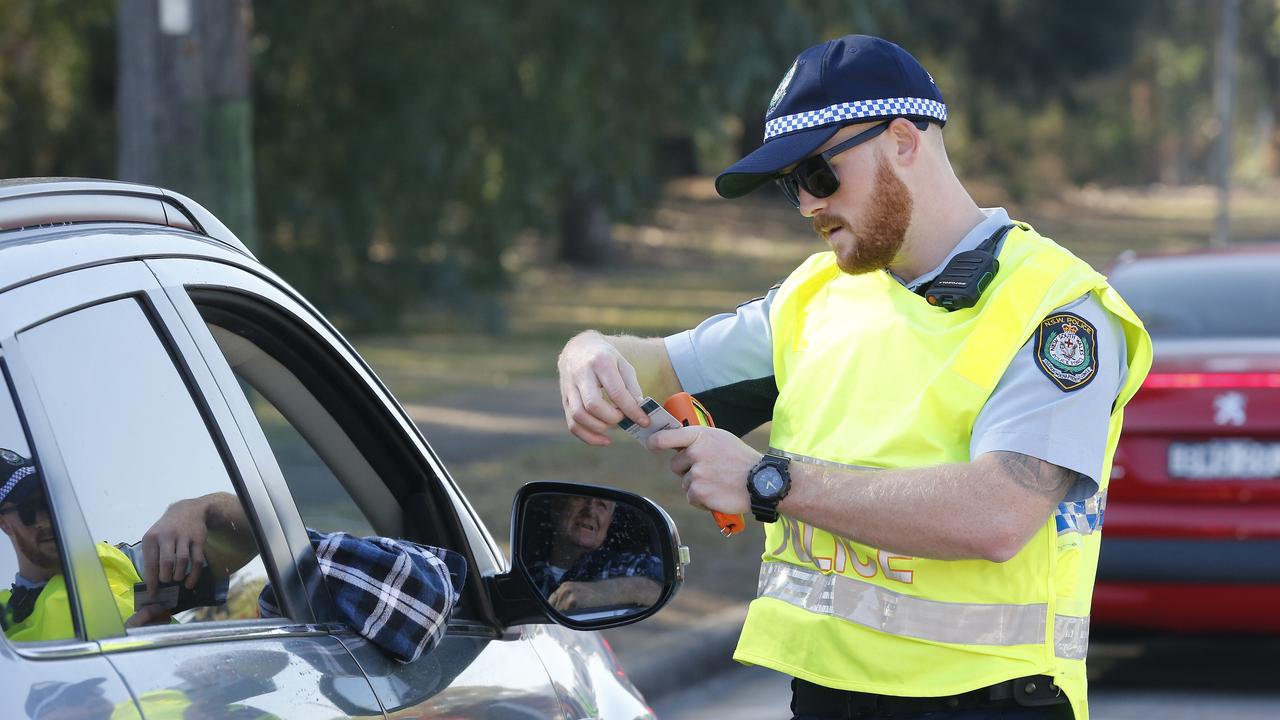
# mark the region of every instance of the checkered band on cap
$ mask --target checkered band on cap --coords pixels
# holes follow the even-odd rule
[[[836,104],[822,109],[794,114],[773,119],[766,122],[764,141],[795,131],[865,118],[900,116],[929,117],[945,123],[947,117],[946,105],[934,100],[919,98],[888,98]]]
[[[4,500],[21,480],[36,472],[35,466],[26,466],[18,469],[14,472],[3,486],[0,486],[0,503]]]

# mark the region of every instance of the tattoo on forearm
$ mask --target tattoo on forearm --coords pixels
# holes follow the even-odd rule
[[[1071,484],[1079,477],[1079,473],[1020,453],[1004,451],[999,451],[994,453],[999,464],[1020,486],[1056,501],[1061,501]]]

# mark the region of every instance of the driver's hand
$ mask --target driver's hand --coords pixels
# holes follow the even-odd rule
[[[649,418],[639,406],[644,397],[634,368],[599,332],[587,331],[576,336],[568,342],[559,357],[558,366],[561,396],[569,431],[584,442],[594,445],[609,445],[611,441],[606,433],[626,416],[642,426],[648,426]]]
[[[552,606],[561,611],[581,608],[596,607],[608,604],[604,602],[597,587],[598,583],[568,581],[561,584],[551,595],[548,600]]]
[[[160,583],[181,581],[185,579],[185,586],[189,589],[194,587],[200,576],[206,558],[204,552],[208,531],[206,525],[204,505],[195,500],[181,500],[172,504],[143,536],[142,545],[144,559],[143,578],[147,585],[148,596],[153,596]]]

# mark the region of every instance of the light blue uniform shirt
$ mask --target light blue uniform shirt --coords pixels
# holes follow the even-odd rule
[[[1080,474],[1064,501],[1081,501],[1097,493],[1105,453],[1111,409],[1127,372],[1124,334],[1119,321],[1090,294],[1056,309],[1077,314],[1096,327],[1095,350],[1098,364],[1095,378],[1083,388],[1065,393],[1040,370],[1031,338],[1020,348],[975,421],[970,444],[971,459],[992,451],[1011,451],[1035,457]],[[695,393],[774,376],[769,308],[777,291],[776,286],[764,296],[740,305],[735,312],[715,315],[692,329],[665,338],[666,348],[684,391]],[[1001,227],[1012,223],[1004,208],[983,209],[987,217],[966,234],[949,255],[934,269],[909,281],[893,276],[912,290],[936,277],[957,253],[974,249]]]

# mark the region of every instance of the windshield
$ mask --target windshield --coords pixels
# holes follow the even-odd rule
[[[1158,338],[1280,338],[1280,253],[1279,254],[1197,255],[1140,259],[1117,267],[1109,281],[1143,321],[1151,335]]]

